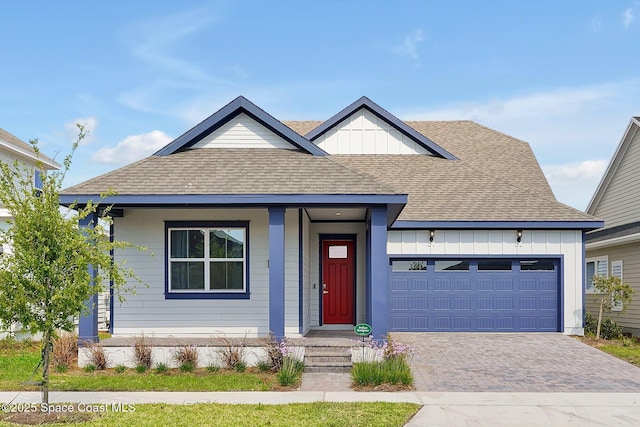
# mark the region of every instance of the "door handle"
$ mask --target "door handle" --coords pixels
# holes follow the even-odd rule
[[[327,294],[329,293],[327,289],[327,284],[325,283],[322,284],[323,290],[323,294]]]

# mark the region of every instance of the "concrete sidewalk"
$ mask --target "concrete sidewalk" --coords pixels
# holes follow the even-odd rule
[[[406,426],[545,426],[636,426],[640,425],[640,393],[554,393],[436,392],[393,392],[315,391],[270,392],[55,392],[50,393],[50,402],[107,403],[141,404],[146,403],[191,404],[195,403],[268,404],[304,403],[321,401],[334,402],[407,402],[420,404],[424,407]],[[13,402],[39,402],[41,397],[39,392],[21,392]],[[17,392],[0,392],[0,403],[7,403],[16,396]]]

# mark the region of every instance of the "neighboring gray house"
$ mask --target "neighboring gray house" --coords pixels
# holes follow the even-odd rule
[[[31,145],[26,143],[0,127],[0,161],[10,163],[17,160],[29,167],[35,168],[38,160],[41,162],[44,171],[59,169],[60,165],[52,159],[41,153],[36,153]],[[10,225],[12,214],[0,204],[0,229],[7,229]],[[7,251],[11,251],[10,247],[0,247],[1,254]],[[40,177],[40,171],[36,171],[35,176],[36,186]],[[0,325],[0,335],[8,329]],[[10,326],[9,329],[13,328],[15,326]]]
[[[587,310],[597,316],[598,308],[593,292],[591,280],[595,274],[619,277],[635,289],[632,301],[623,314],[621,305],[614,306],[613,311],[609,316],[625,328],[627,332],[640,336],[640,130],[640,117],[632,117],[620,143],[587,209],[587,213],[605,220],[605,228],[590,232],[586,236],[586,276]]]
[[[150,251],[122,250],[115,252],[115,260],[125,260],[148,285],[111,308],[113,336],[208,336],[221,333],[231,336],[302,336],[312,329],[350,329],[358,322],[370,323],[377,338],[391,331],[470,331],[583,333],[584,232],[603,226],[602,221],[557,202],[528,144],[470,121],[436,122],[403,122],[364,96],[324,122],[281,122],[243,97],[239,97],[150,157],[63,190],[60,202],[84,204],[111,187],[118,193],[106,201],[113,204],[115,238],[148,247]],[[80,338],[96,339],[96,312],[80,320]]]

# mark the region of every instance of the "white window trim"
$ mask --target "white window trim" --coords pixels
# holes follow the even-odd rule
[[[589,262],[594,262],[594,271],[597,276],[598,270],[598,263],[604,263],[607,269],[604,276],[608,278],[608,256],[604,256],[589,258],[587,258],[585,262],[585,294],[595,294],[599,293],[592,287],[592,288],[587,287],[587,283],[591,283],[593,277],[587,277],[586,272],[587,268],[586,267]]]
[[[192,227],[172,227],[168,228],[168,243],[167,247],[168,255],[168,292],[173,293],[247,293],[247,272],[246,255],[247,245],[246,241],[247,237],[247,231],[246,227],[237,227],[215,226],[199,227],[196,226]],[[210,232],[214,230],[242,230],[244,237],[242,258],[210,258]],[[170,252],[172,231],[195,231],[204,230],[204,258],[172,258]],[[243,262],[243,289],[211,289],[210,272],[209,263],[216,262]],[[202,262],[204,265],[204,289],[173,289],[171,281],[171,262]]]
[[[623,260],[616,260],[611,262],[611,275],[614,277],[619,277],[622,283],[623,279]],[[621,312],[624,308],[623,302],[621,301],[612,300],[611,309],[612,312]],[[615,267],[619,266],[620,275],[614,275]]]

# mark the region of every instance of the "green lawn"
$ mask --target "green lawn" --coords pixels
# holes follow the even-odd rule
[[[75,369],[62,374],[51,370],[51,390],[136,391],[246,391],[253,390],[262,391],[279,389],[276,374],[269,372],[263,373],[247,371],[242,373],[220,370],[211,374],[204,369],[199,369],[191,373],[180,373],[176,370],[170,370],[166,373],[160,374],[151,371],[141,374],[131,370],[118,374],[112,369],[90,373]],[[36,385],[23,384],[28,381],[39,381],[42,375],[39,371],[32,379],[31,375],[39,360],[40,354],[38,343],[13,343],[0,341],[0,390],[40,390]]]
[[[239,405],[217,404],[175,405],[158,404],[136,405],[134,412],[120,413],[109,411],[88,422],[76,424],[64,424],[64,426],[151,426],[163,425],[182,426],[204,426],[213,425],[221,427],[250,426],[334,426],[338,427],[363,426],[402,426],[416,413],[420,406],[415,404],[374,402],[370,403],[344,403],[318,402],[316,403],[280,405]],[[8,426],[15,425],[0,421],[0,426]]]
[[[638,338],[629,338],[609,340],[605,340],[603,339],[597,340],[592,336],[586,336],[580,339],[586,343],[600,350],[608,353],[618,358],[626,361],[636,366],[640,367],[640,342]]]

